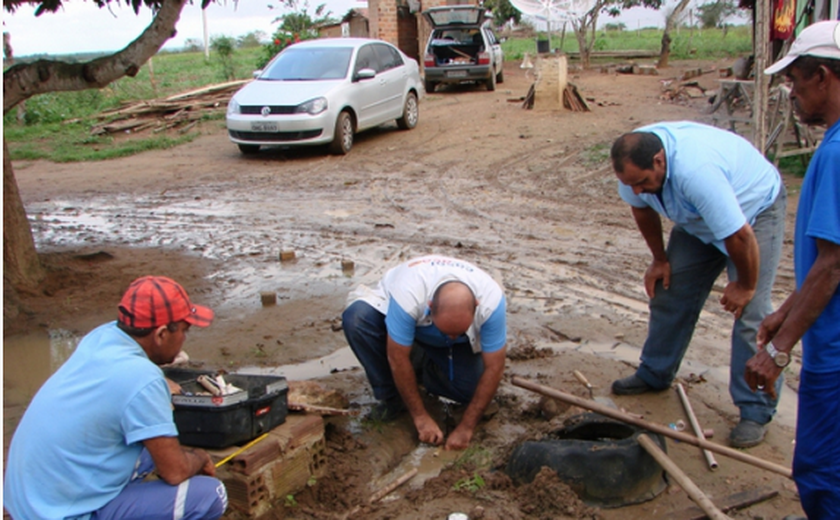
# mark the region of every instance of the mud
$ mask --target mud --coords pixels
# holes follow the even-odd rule
[[[650,502],[618,510],[588,511],[546,475],[534,489],[515,488],[498,471],[516,441],[543,436],[577,408],[541,413],[539,397],[508,383],[517,374],[583,396],[589,395],[571,373],[576,368],[588,376],[596,396],[608,396],[610,381],[631,373],[646,333],[647,303],[641,279],[650,257],[625,204],[620,201],[607,157],[614,137],[647,122],[680,119],[707,121],[705,98],[676,103],[660,99],[661,81],[689,69],[716,70],[731,63],[682,62],[658,77],[573,72],[570,77],[594,108],[590,114],[521,109],[521,100],[534,78],[515,63],[506,64],[505,81],[494,93],[464,87],[434,93],[421,101],[419,126],[404,133],[391,124],[359,136],[351,154],[336,158],[318,149],[266,150],[253,157],[241,156],[218,121],[201,123],[201,138],[174,149],[96,163],[72,164],[20,161],[13,165],[39,250],[52,275],[38,294],[4,294],[4,447],[30,398],[91,328],[114,318],[118,299],[131,280],[143,274],[169,275],[184,284],[195,301],[214,307],[218,317],[211,328],[192,331],[185,347],[192,366],[317,380],[365,411],[373,401],[363,373],[353,361],[339,324],[347,293],[359,283],[374,284],[387,268],[416,255],[439,253],[470,260],[488,271],[504,286],[509,306],[509,358],[498,398],[502,410],[481,425],[469,450],[454,454],[418,445],[409,420],[379,426],[357,418],[328,418],[329,474],[296,496],[297,506],[276,505],[289,518],[437,519],[459,510],[475,518],[669,518],[692,504],[683,491],[675,488]],[[701,423],[722,443],[738,418],[727,392],[730,318],[718,305],[722,279],[704,309],[680,374]],[[695,448],[671,442],[668,453],[714,502],[739,491],[768,488],[780,491],[778,497],[730,514],[733,518],[775,517],[801,513],[792,481],[735,461],[719,460],[721,468],[712,474]],[[798,365],[794,362],[780,408],[764,443],[749,453],[783,465],[791,462]],[[635,397],[613,397],[618,406],[665,425],[685,417],[675,391]],[[373,506],[365,502],[376,485],[411,465],[424,466],[423,474]],[[791,239],[787,239],[774,293],[778,304],[793,289]],[[787,234],[792,235],[799,180],[784,178],[791,196]],[[697,79],[705,88],[716,88],[716,77],[708,73]],[[263,292],[276,293],[277,305],[262,306]],[[444,424],[448,411],[435,404],[434,415]],[[482,475],[482,486],[455,485]],[[294,261],[280,261],[281,251],[295,251]]]

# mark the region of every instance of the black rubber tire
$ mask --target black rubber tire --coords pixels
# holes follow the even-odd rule
[[[556,471],[560,479],[570,485],[588,505],[610,508],[634,504],[653,499],[666,488],[663,468],[641,447],[636,438],[644,432],[665,451],[665,440],[661,435],[643,431],[638,428],[591,412],[567,418],[566,426],[540,441],[527,441],[515,448],[508,461],[506,472],[518,484],[532,482],[541,467],[546,466]]]
[[[504,83],[504,71],[502,68],[496,76],[496,83],[498,83],[499,84]]]
[[[490,78],[487,79],[485,83],[488,91],[495,91],[496,87],[496,75],[492,73],[491,74]]]
[[[424,87],[427,94],[430,94],[434,92],[436,88],[437,84],[436,82],[428,80],[424,82]]]
[[[260,149],[260,145],[248,144],[238,144],[240,152],[244,155],[253,155],[258,153]]]
[[[402,116],[396,120],[398,127],[403,130],[413,129],[417,124],[419,117],[419,109],[417,97],[414,92],[409,92],[406,97]]]
[[[335,128],[334,137],[329,146],[330,152],[337,155],[346,155],[352,149],[354,138],[354,134],[353,121],[350,113],[346,111],[342,111],[337,118]]]

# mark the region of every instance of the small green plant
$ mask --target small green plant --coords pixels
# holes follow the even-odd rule
[[[215,57],[221,68],[222,76],[223,80],[231,81],[236,78],[234,63],[234,57],[236,42],[234,38],[227,36],[216,36],[211,40],[210,47],[213,52]]]
[[[610,149],[611,145],[607,143],[599,143],[584,151],[583,156],[584,161],[589,165],[597,165],[609,159],[610,155]]]
[[[483,488],[486,484],[485,480],[476,472],[470,477],[465,477],[459,480],[453,485],[452,490],[459,491],[465,490],[474,493]]]
[[[489,468],[492,463],[493,455],[491,451],[484,447],[477,445],[470,445],[453,464],[454,469]]]
[[[298,504],[293,494],[289,494],[285,496],[284,506],[290,508],[296,507],[299,505]]]
[[[316,477],[312,476],[308,479],[308,480],[306,484],[308,487],[312,487],[316,485],[317,484],[317,480]]]

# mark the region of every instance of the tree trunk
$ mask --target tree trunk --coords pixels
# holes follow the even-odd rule
[[[175,35],[175,26],[187,0],[164,0],[153,21],[140,36],[119,52],[85,63],[70,64],[51,60],[39,60],[33,63],[19,63],[7,69],[3,74],[4,90],[4,115],[17,105],[36,94],[63,91],[75,91],[102,87],[126,75],[133,76],[137,74],[144,63],[154,56],[166,41]],[[45,271],[38,258],[30,228],[16,182],[6,142],[4,137],[4,281],[19,291],[34,291],[45,276]]]
[[[670,45],[672,40],[669,33],[666,27],[666,30],[663,34],[661,41],[661,49],[659,59],[657,64],[657,68],[667,68],[671,49]]]
[[[33,291],[43,279],[45,274],[38,258],[30,228],[16,182],[8,149],[4,138],[4,164],[3,168],[4,178],[4,224],[3,228],[4,246],[4,282],[21,291]]]
[[[667,17],[664,31],[661,42],[661,50],[657,68],[667,68],[671,49],[671,44],[672,40],[670,34],[679,21],[681,15],[691,0],[681,0],[679,4],[673,9]]]

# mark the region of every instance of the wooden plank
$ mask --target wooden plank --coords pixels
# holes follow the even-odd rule
[[[755,504],[768,500],[779,495],[778,491],[763,487],[740,492],[714,500],[721,511],[727,512],[748,507]],[[702,520],[708,518],[705,512],[700,508],[696,506],[692,506],[683,510],[668,512],[658,516],[653,520]]]

